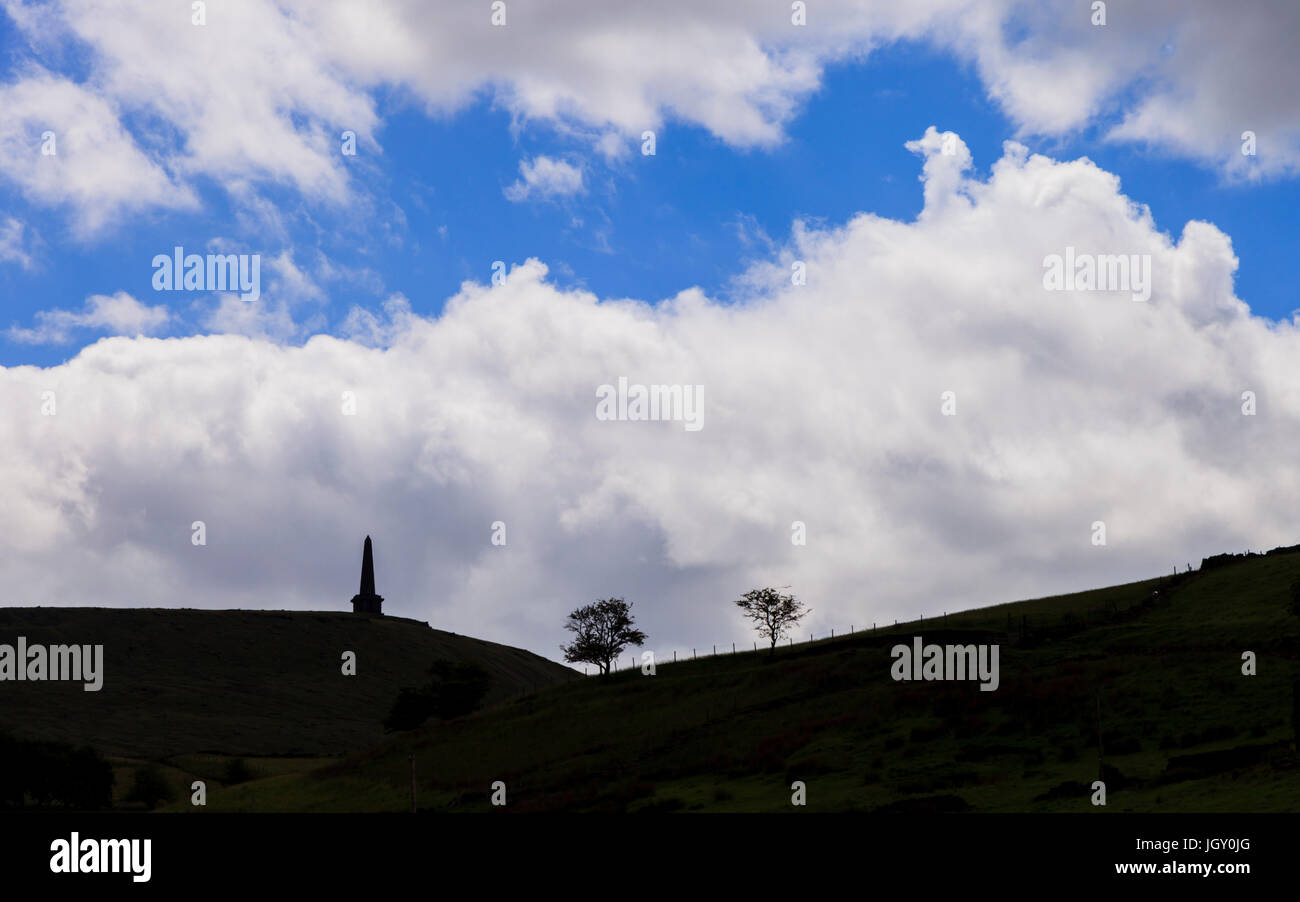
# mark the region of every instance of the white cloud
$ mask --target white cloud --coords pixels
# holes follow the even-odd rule
[[[13,326],[6,333],[11,340],[27,344],[63,344],[72,341],[75,332],[82,330],[102,331],[114,335],[142,336],[155,334],[169,323],[172,317],[165,305],[147,306],[125,292],[120,291],[112,295],[95,295],[88,298],[81,312],[58,309],[40,311],[35,314],[36,326],[30,329]]]
[[[337,202],[347,197],[340,136],[345,129],[356,132],[363,147],[378,149],[371,136],[376,122],[372,99],[337,72],[335,52],[322,44],[311,22],[317,13],[313,4],[287,9],[266,0],[246,0],[212,5],[205,26],[193,26],[188,5],[165,14],[151,0],[71,0],[63,5],[67,30],[95,50],[100,89],[129,108],[149,110],[179,129],[185,142],[176,162],[183,171],[221,178],[263,178],[295,185],[302,193]]]
[[[289,340],[299,335],[301,331],[284,301],[271,302],[265,296],[248,302],[232,294],[218,295],[217,306],[202,316],[201,323],[203,328],[211,333],[239,335],[279,342]]]
[[[200,296],[190,305],[203,329],[215,333],[234,334],[280,342],[303,339],[326,326],[327,322],[323,309],[328,297],[316,277],[333,280],[346,276],[358,280],[365,279],[364,274],[358,271],[338,269],[323,253],[315,253],[315,276],[296,262],[293,249],[287,249],[262,261],[269,282],[259,289],[258,297],[245,300],[241,293],[218,293]],[[223,238],[209,242],[209,248],[223,253],[236,253],[241,249]]]
[[[750,274],[748,294],[724,305],[692,289],[655,306],[556,289],[535,260],[516,267],[502,287],[466,283],[434,321],[413,315],[398,297],[385,319],[356,317],[354,341],[318,335],[297,348],[235,335],[98,342],[61,366],[0,369],[0,521],[0,565],[12,594],[0,603],[232,606],[344,609],[354,589],[361,537],[376,536],[379,584],[392,612],[555,655],[566,611],[610,593],[629,597],[658,649],[743,639],[748,632],[728,602],[755,585],[789,585],[814,607],[814,632],[1152,576],[1206,554],[1297,542],[1292,498],[1300,484],[1300,329],[1255,318],[1231,291],[1236,262],[1229,239],[1211,224],[1190,221],[1173,241],[1109,174],[1088,161],[1056,162],[1009,143],[986,181],[970,177],[965,145],[946,157],[933,130],[914,144],[923,161],[925,211],[912,223],[862,214],[838,229],[795,228],[789,247]],[[1150,254],[1154,292],[1144,304],[1121,292],[1045,292],[1042,259],[1070,245],[1086,253]],[[704,427],[595,419],[596,387],[624,375],[634,382],[704,385]],[[58,392],[58,416],[40,416],[41,391]],[[207,523],[208,546],[190,545],[192,521]],[[1241,415],[1241,392],[1256,392],[1259,415]],[[807,547],[790,544],[792,521],[807,523]],[[807,285],[790,284],[793,259],[807,262]],[[507,523],[507,546],[490,544],[493,521]],[[942,392],[956,392],[957,416],[940,414]],[[1091,524],[1105,521],[1109,544],[1093,547]],[[357,415],[343,415],[341,399],[354,391]]]
[[[382,317],[362,306],[352,306],[338,331],[340,335],[366,347],[383,347],[389,345],[410,328],[412,315],[409,300],[399,292],[384,300]]]
[[[630,156],[631,148],[625,136],[613,131],[609,131],[602,134],[592,140],[593,147],[608,163]]]
[[[1231,175],[1252,177],[1294,174],[1300,167],[1300,111],[1288,87],[1300,77],[1300,62],[1292,51],[1292,36],[1300,25],[1300,6],[1288,0],[1263,0],[1245,7],[1208,0],[1153,0],[1134,5],[1109,4],[1107,25],[1093,26],[1090,5],[1061,0],[1045,3],[1005,3],[1003,12],[992,16],[964,11],[952,32],[951,45],[976,63],[990,93],[1027,133],[1061,134],[1105,116],[1110,140],[1143,143],[1220,168]],[[1242,133],[1247,129],[1259,134],[1258,156],[1242,156]],[[1021,39],[1010,41],[1008,25],[1015,25]]]
[[[664,0],[653,8],[563,0],[511,7],[506,27],[492,27],[488,6],[468,4],[429,15],[426,7],[400,0],[328,4],[235,0],[212,7],[205,27],[191,25],[188,7],[163,13],[152,0],[65,0],[47,7],[8,2],[5,9],[45,59],[71,44],[88,49],[89,77],[77,84],[30,66],[0,90],[8,130],[0,124],[0,149],[19,163],[7,172],[38,203],[74,205],[91,231],[125,211],[193,205],[192,181],[206,175],[229,187],[241,206],[257,206],[259,184],[291,185],[313,201],[337,204],[355,200],[349,170],[380,154],[376,92],[393,86],[435,115],[453,112],[486,94],[520,120],[543,120],[588,139],[609,159],[623,154],[627,142],[672,120],[702,127],[735,147],[770,147],[782,141],[786,126],[821,83],[823,69],[899,39],[929,43],[973,64],[989,93],[1025,134],[1059,135],[1099,121],[1112,140],[1148,143],[1245,176],[1278,175],[1300,167],[1300,112],[1288,89],[1300,76],[1300,60],[1289,48],[1300,23],[1300,7],[1289,0],[1266,0],[1246,9],[1212,0],[1160,0],[1110,7],[1108,24],[1094,27],[1089,6],[1069,0],[928,0],[912,3],[825,0],[809,10],[807,27],[791,26],[788,13],[744,0]],[[95,152],[93,167],[34,155],[35,137],[46,127],[77,131],[68,152]],[[339,149],[343,130],[358,134],[362,154],[344,159]],[[1241,132],[1259,135],[1258,157],[1241,156]],[[147,152],[119,124],[127,113],[135,115]]]
[[[163,168],[143,153],[120,122],[118,112],[109,101],[85,87],[38,70],[16,83],[0,86],[0,156],[6,160],[0,175],[14,182],[31,202],[72,209],[76,231],[84,237],[99,231],[126,213],[154,208],[173,209],[194,207],[197,200],[188,187],[177,184]]]
[[[34,264],[30,253],[26,250],[27,242],[25,235],[26,227],[22,222],[10,216],[0,219],[0,262],[9,262],[16,263],[25,269],[31,269]]]
[[[269,260],[269,269],[272,276],[272,288],[280,294],[293,301],[323,301],[325,297],[324,292],[312,277],[294,262],[292,251],[286,250]]]
[[[582,169],[564,161],[541,155],[531,160],[520,161],[520,178],[504,189],[505,197],[513,202],[520,202],[535,197],[549,199],[577,194],[584,190]]]

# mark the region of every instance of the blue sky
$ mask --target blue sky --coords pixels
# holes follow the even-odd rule
[[[353,305],[376,309],[393,292],[404,294],[417,314],[436,314],[464,280],[487,281],[494,259],[513,265],[533,256],[548,264],[555,284],[584,287],[600,296],[661,300],[693,285],[725,300],[732,279],[787,240],[796,218],[833,227],[861,212],[910,221],[920,209],[919,158],[903,147],[931,125],[957,132],[971,149],[979,175],[1000,155],[1002,141],[1014,138],[1058,160],[1085,156],[1121,178],[1125,194],[1151,208],[1158,227],[1176,237],[1188,219],[1211,221],[1230,236],[1238,258],[1237,293],[1260,316],[1285,320],[1298,305],[1292,285],[1276,276],[1293,253],[1297,179],[1228,179],[1212,166],[1138,145],[1105,141],[1106,116],[1071,134],[1046,138],[1022,135],[987,94],[971,65],[921,42],[901,41],[877,50],[868,59],[834,63],[786,128],[786,140],[771,148],[736,148],[695,124],[670,121],[659,131],[656,156],[641,156],[635,135],[620,139],[633,152],[607,161],[587,143],[549,122],[523,121],[483,92],[457,113],[430,116],[404,91],[378,92],[380,150],[364,143],[348,168],[363,189],[361,205],[312,204],[289,186],[263,185],[261,193],[283,216],[284,232],[238,213],[219,180],[199,179],[200,210],[130,214],[88,238],[75,235],[66,211],[30,203],[15,184],[0,182],[0,206],[39,235],[31,266],[0,265],[7,326],[29,327],[38,311],[49,308],[76,309],[88,296],[125,291],[146,304],[171,303],[181,318],[162,334],[195,333],[212,297],[186,297],[181,305],[150,290],[151,258],[179,244],[199,253],[217,236],[264,257],[290,251],[297,266],[310,271],[324,260],[348,274],[322,287],[328,296],[306,305],[310,332],[332,331]],[[555,200],[508,201],[503,190],[518,178],[520,160],[542,155],[583,166],[585,191]],[[0,363],[46,365],[66,359],[104,333],[84,328],[59,345],[31,345],[0,336]],[[30,48],[1,16],[0,41],[9,74],[19,70]],[[125,120],[137,141],[156,139],[156,121]],[[75,78],[84,73],[74,53],[59,60]]]

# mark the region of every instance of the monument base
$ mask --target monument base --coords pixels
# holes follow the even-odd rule
[[[376,595],[362,595],[358,594],[352,598],[353,612],[357,613],[378,614],[382,615],[382,609],[383,597]]]

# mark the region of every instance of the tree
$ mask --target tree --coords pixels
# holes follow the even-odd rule
[[[1287,610],[1294,616],[1300,617],[1300,581],[1292,583],[1290,587],[1290,595]]]
[[[648,640],[646,634],[635,628],[630,604],[619,598],[609,598],[581,607],[570,613],[564,628],[576,634],[573,643],[560,647],[568,663],[591,663],[599,666],[603,675],[609,672],[612,663],[625,648],[631,646],[640,647]]]
[[[811,609],[807,608],[792,595],[783,595],[774,588],[763,588],[749,591],[735,603],[755,625],[759,635],[770,639],[772,649],[781,637],[790,633],[792,629]]]

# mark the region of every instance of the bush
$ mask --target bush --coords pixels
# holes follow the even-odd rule
[[[430,682],[424,688],[403,688],[383,723],[387,731],[402,731],[415,729],[434,716],[444,719],[450,719],[470,713],[479,707],[491,684],[491,676],[485,669],[473,663],[437,661],[429,669]]]
[[[224,771],[222,782],[227,785],[236,785],[253,779],[253,773],[243,758],[235,758],[228,762]]]
[[[114,777],[111,765],[93,749],[88,747],[77,748],[62,743],[24,741],[0,732],[0,808],[23,807],[29,797],[39,808],[56,803],[66,808],[92,810],[111,807]]]
[[[149,810],[156,808],[160,803],[172,801],[175,797],[171,787],[160,768],[152,764],[148,764],[136,769],[132,788],[127,797],[127,802],[142,804]]]
[[[64,805],[81,810],[91,810],[112,807],[112,787],[115,780],[111,764],[90,747],[83,747],[72,752],[68,757],[67,768],[63,785],[58,795]]]
[[[433,713],[443,719],[450,719],[470,713],[479,707],[491,684],[491,675],[480,666],[466,662],[436,662],[429,670],[432,682]]]
[[[386,731],[403,731],[415,729],[425,722],[433,713],[433,705],[428,690],[403,688],[383,722]]]

